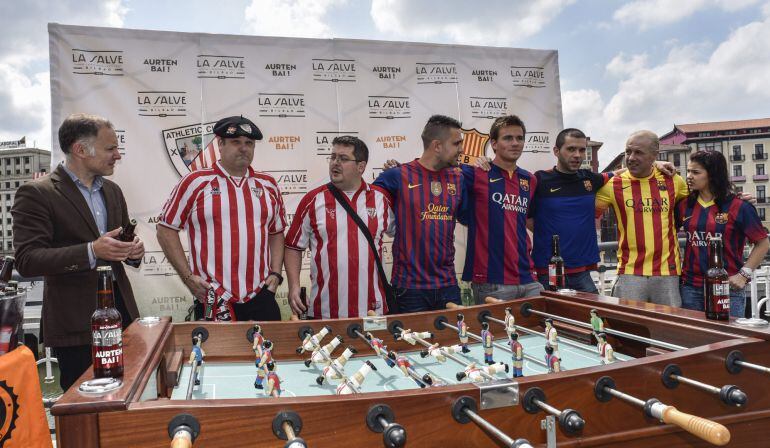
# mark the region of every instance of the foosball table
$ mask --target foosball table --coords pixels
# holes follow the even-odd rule
[[[93,378],[90,370],[53,406],[59,447],[155,446],[248,447],[440,447],[553,447],[630,447],[770,446],[766,433],[770,418],[770,331],[705,320],[702,313],[639,302],[580,293],[564,294],[547,292],[540,297],[454,309],[380,317],[315,321],[218,323],[192,322],[173,324],[165,317],[155,322],[135,321],[124,333],[125,374],[121,388],[102,394],[82,394],[76,384]]]

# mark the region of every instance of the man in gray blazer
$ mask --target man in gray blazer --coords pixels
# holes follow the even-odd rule
[[[58,131],[60,146],[66,157],[65,161],[54,169],[50,175],[22,185],[17,192],[12,210],[16,264],[19,272],[24,277],[45,276],[42,316],[42,336],[46,345],[53,348],[59,361],[61,387],[66,391],[91,364],[91,342],[90,317],[96,306],[97,277],[96,266],[110,264],[115,277],[115,306],[122,313],[124,327],[139,315],[133,293],[122,263],[138,266],[144,254],[144,245],[138,237],[132,242],[123,242],[117,239],[119,232],[129,221],[127,206],[119,185],[103,177],[113,174],[115,162],[121,158],[113,125],[104,118],[76,113],[65,119]]]

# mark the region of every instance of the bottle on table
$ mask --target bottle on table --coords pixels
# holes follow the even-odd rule
[[[300,313],[299,318],[301,320],[306,320],[308,319],[308,315],[307,308],[308,307],[307,294],[306,287],[301,287],[300,290],[300,300],[305,310]]]
[[[549,262],[549,289],[552,291],[556,291],[565,288],[565,282],[564,261],[560,254],[559,239],[559,235],[553,235],[552,240],[552,256]]]
[[[92,358],[94,369],[94,377],[99,378],[119,378],[123,376],[123,369],[122,317],[120,313],[115,307],[113,288],[112,268],[108,266],[97,267],[98,276],[97,307],[91,318],[92,340]]]
[[[123,242],[133,242],[136,235],[135,230],[136,232],[137,221],[134,219],[130,219],[129,223],[123,228],[119,234],[117,239]]]
[[[709,240],[709,267],[704,282],[705,312],[707,319],[718,320],[729,320],[730,304],[730,293],[729,278],[723,262],[723,246],[721,237],[711,237]]]
[[[4,290],[9,284],[12,280],[13,266],[14,268],[15,258],[11,256],[5,256],[3,264],[0,270],[0,290]]]

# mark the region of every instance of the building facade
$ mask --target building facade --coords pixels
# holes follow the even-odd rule
[[[690,152],[698,150],[718,150],[727,158],[730,178],[737,191],[747,192],[755,196],[757,200],[756,207],[760,217],[767,228],[769,218],[767,209],[770,205],[768,199],[768,191],[770,163],[767,156],[770,152],[770,118],[759,119],[689,124],[675,125],[674,129],[661,137],[661,143],[687,145]]]
[[[16,190],[25,183],[50,172],[51,158],[51,151],[35,148],[28,148],[22,143],[18,145],[0,145],[4,149],[0,149],[0,233],[0,255],[14,255],[11,209],[13,205]]]

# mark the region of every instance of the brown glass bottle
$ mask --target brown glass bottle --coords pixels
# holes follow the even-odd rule
[[[552,256],[549,262],[549,290],[556,291],[565,288],[565,284],[564,261],[560,254],[559,239],[559,235],[553,235],[552,240]]]
[[[123,362],[122,321],[120,313],[115,307],[113,291],[112,270],[109,266],[97,267],[98,276],[97,307],[91,318],[92,342],[92,358],[94,369],[94,377],[99,378],[109,377],[114,378],[122,378],[124,369]]]
[[[305,311],[301,312],[299,316],[300,321],[301,320],[307,320],[308,318],[308,313],[307,306],[308,308],[307,294],[306,287],[301,287],[300,290],[300,300],[303,306],[305,307]]]
[[[133,242],[136,235],[135,233],[137,222],[135,219],[130,219],[130,222],[123,228],[119,234],[117,239],[124,242]]]
[[[709,239],[709,268],[706,274],[704,285],[705,311],[707,319],[718,320],[729,320],[730,304],[730,295],[729,278],[727,272],[724,268],[722,253],[722,242],[721,237],[713,237]]]
[[[12,278],[13,269],[15,261],[14,257],[10,256],[5,256],[3,264],[0,270],[0,290],[4,290],[8,285]]]

